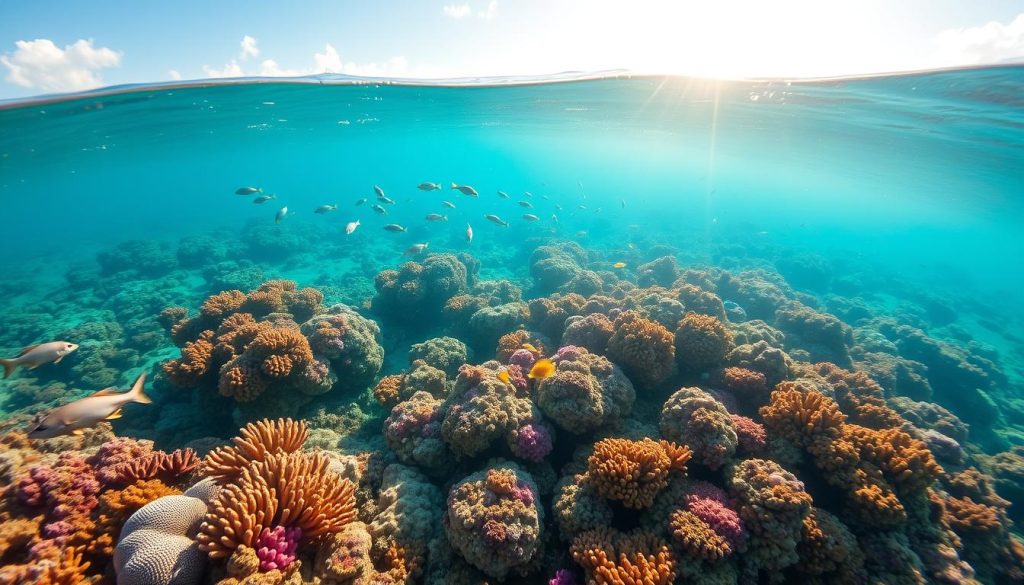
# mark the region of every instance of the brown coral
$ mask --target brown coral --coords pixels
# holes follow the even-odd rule
[[[694,514],[686,510],[677,509],[669,517],[669,530],[674,540],[690,557],[714,562],[734,552],[731,544],[728,540],[717,533],[706,523]]]
[[[771,403],[760,410],[766,429],[774,435],[784,438],[799,446],[806,448],[821,441],[831,441],[840,438],[846,418],[834,401],[818,392],[805,392],[793,387],[787,386],[783,382],[771,395]]]
[[[873,463],[895,487],[907,493],[919,493],[932,484],[943,471],[925,444],[899,429],[888,429],[877,431],[856,425],[848,424],[844,429],[846,438],[859,449],[861,459]]]
[[[242,292],[238,290],[230,290],[215,294],[207,298],[202,304],[200,310],[200,315],[208,319],[221,321],[229,315],[237,312],[246,300],[246,295]]]
[[[262,461],[255,461],[242,469],[235,482],[224,486],[213,501],[196,538],[201,548],[213,558],[224,558],[240,545],[253,546],[264,528],[279,526],[300,528],[304,539],[312,539],[325,534],[338,532],[356,517],[355,485],[328,469],[329,459],[321,453],[279,453],[267,455]]]
[[[667,485],[670,471],[685,474],[686,464],[692,455],[689,449],[664,441],[657,442],[647,438],[638,441],[611,438],[602,440],[595,444],[593,452],[588,460],[588,480],[598,494],[607,499],[620,500],[628,508],[639,509],[649,507],[660,490]]]
[[[622,368],[634,383],[645,388],[651,388],[662,382],[673,372],[675,354],[674,337],[665,327],[658,323],[644,318],[637,311],[626,311],[617,317],[614,324],[615,330],[608,343],[608,357]]]
[[[834,388],[836,399],[843,411],[850,417],[851,421],[871,428],[899,428],[903,423],[903,418],[886,404],[882,387],[863,372],[852,372],[828,362],[814,364],[813,371],[820,376]]]
[[[144,456],[114,465],[107,472],[111,478],[108,483],[116,485],[123,485],[145,480],[158,479],[168,482],[173,482],[197,469],[201,462],[193,449],[180,449],[170,453],[159,451],[150,453]]]
[[[373,389],[373,394],[376,400],[384,407],[391,408],[398,404],[400,400],[400,390],[402,386],[404,376],[400,374],[394,374],[392,375],[384,376]]]
[[[212,371],[213,354],[214,346],[212,342],[214,332],[210,330],[204,330],[197,340],[185,343],[181,351],[181,358],[169,360],[161,364],[163,371],[174,384],[183,387],[190,387],[198,385],[203,378]]]
[[[291,453],[298,451],[309,436],[308,424],[304,421],[289,419],[264,419],[245,425],[239,432],[239,436],[232,439],[232,445],[217,448],[210,452],[203,462],[203,473],[214,478],[222,485],[231,482],[252,462],[259,462],[274,454]]]
[[[573,560],[585,570],[588,585],[670,585],[676,577],[676,562],[666,542],[649,533],[626,535],[605,528],[582,533],[574,540],[570,550]]]
[[[675,355],[682,370],[693,372],[700,372],[719,365],[735,345],[731,331],[716,317],[691,312],[686,314],[679,323],[674,335]]]

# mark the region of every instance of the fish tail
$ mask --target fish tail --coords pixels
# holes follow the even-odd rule
[[[443,215],[442,218],[443,221],[448,221],[448,217],[447,215]]]
[[[142,373],[136,381],[129,393],[133,402],[145,404],[152,403],[152,399],[144,392],[144,386],[146,378],[146,374]]]
[[[458,186],[455,182],[451,182],[451,189],[457,189],[458,187]]]
[[[13,372],[16,368],[18,364],[14,360],[8,359],[0,359],[0,365],[2,365],[4,370],[3,378],[8,378]]]

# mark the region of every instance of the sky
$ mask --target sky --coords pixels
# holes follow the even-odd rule
[[[0,3],[0,99],[85,90],[109,85],[252,75],[283,76],[334,73],[368,76],[436,78],[547,74],[568,71],[627,69],[640,73],[664,73],[727,78],[822,77],[1024,61],[1024,0],[702,0],[378,0],[373,2],[328,0],[177,0],[173,2],[139,2],[135,0],[5,0]]]

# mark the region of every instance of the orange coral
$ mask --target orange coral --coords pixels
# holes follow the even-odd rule
[[[689,511],[677,509],[669,517],[669,531],[676,542],[690,557],[711,561],[716,561],[732,553],[733,549],[731,543],[714,531],[711,527],[698,517]]]
[[[239,402],[248,402],[254,400],[264,392],[268,385],[267,381],[261,376],[258,366],[247,363],[241,363],[225,368],[221,371],[218,388],[221,395],[232,397]]]
[[[819,441],[831,441],[840,438],[846,418],[834,401],[818,392],[803,392],[794,388],[788,387],[772,392],[770,404],[759,409],[766,429],[773,434],[786,439],[799,446],[806,448]]]
[[[620,500],[628,508],[640,509],[650,506],[658,492],[667,485],[670,471],[685,474],[686,464],[692,455],[688,448],[664,441],[656,442],[647,438],[638,441],[611,438],[602,440],[595,444],[593,451],[588,460],[588,480],[598,494],[607,499]]]
[[[130,460],[113,466],[108,472],[116,478],[109,483],[129,484],[142,480],[159,479],[172,482],[198,468],[200,464],[200,460],[193,449],[180,449],[170,453],[158,451],[150,453],[142,457]]]
[[[694,372],[704,371],[721,363],[726,355],[734,346],[733,334],[717,317],[690,312],[685,315],[678,325],[674,338],[676,358],[683,370]]]
[[[879,431],[855,425],[849,424],[844,427],[845,437],[859,449],[861,459],[871,462],[879,468],[888,480],[898,488],[909,493],[919,493],[932,484],[943,471],[925,444],[899,429],[887,429]]]
[[[229,315],[238,311],[246,299],[246,295],[238,290],[230,290],[218,293],[207,298],[202,304],[200,310],[200,315],[206,318],[218,321],[222,320]]]
[[[35,585],[85,585],[94,581],[86,576],[86,572],[90,565],[89,561],[84,561],[82,552],[79,548],[69,547],[58,552],[57,556],[39,561],[28,568],[20,583],[31,583]]]
[[[845,413],[849,415],[852,422],[873,428],[900,428],[904,422],[901,416],[887,405],[884,398],[884,391],[880,385],[863,372],[852,372],[828,362],[815,363],[811,369],[834,388],[836,399]]]
[[[383,377],[374,388],[373,393],[376,400],[383,406],[391,408],[398,404],[400,400],[400,390],[402,386],[404,376],[399,374],[396,374]]]
[[[658,323],[644,318],[636,311],[626,311],[618,316],[614,323],[615,330],[608,342],[608,357],[623,368],[635,384],[650,388],[665,380],[673,372],[675,353],[674,337],[665,327]]]
[[[232,445],[216,448],[208,454],[203,462],[203,473],[214,478],[222,485],[231,482],[251,463],[265,460],[269,455],[296,452],[302,447],[310,433],[306,421],[289,419],[263,420],[246,424],[239,432],[239,436],[232,439]]]
[[[666,542],[648,533],[624,535],[605,528],[582,533],[574,539],[570,552],[574,561],[584,568],[588,585],[669,585],[674,581],[676,573],[676,562]]]
[[[159,480],[138,481],[122,490],[107,490],[100,498],[99,510],[96,522],[96,537],[88,544],[87,551],[92,555],[112,556],[122,526],[133,513],[145,505],[161,497],[180,493],[180,491],[170,487]]]
[[[301,528],[303,538],[312,539],[328,533],[338,532],[356,517],[355,485],[328,469],[329,459],[321,453],[280,453],[268,455],[264,460],[251,463],[241,470],[236,481],[223,487],[211,504],[196,539],[202,549],[213,558],[224,558],[240,545],[253,546],[264,528],[279,526]]]
[[[213,331],[205,330],[201,334],[199,339],[185,343],[181,351],[181,357],[163,362],[161,367],[172,383],[182,387],[192,387],[198,385],[203,377],[207,375],[212,369],[213,350],[214,346],[212,342]]]

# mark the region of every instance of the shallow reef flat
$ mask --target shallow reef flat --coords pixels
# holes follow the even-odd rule
[[[221,585],[443,583],[699,583],[1024,583],[1024,546],[1016,529],[1024,496],[1024,359],[996,305],[906,281],[866,262],[799,253],[764,238],[736,233],[707,244],[632,230],[566,239],[534,230],[515,247],[481,237],[470,247],[459,236],[399,262],[394,240],[341,238],[310,223],[191,235],[174,242],[130,241],[97,251],[94,262],[66,266],[62,283],[17,275],[2,286],[0,347],[13,353],[31,343],[61,338],[81,345],[65,359],[0,380],[3,434],[0,438],[0,584]],[[121,416],[72,436],[30,441],[23,429],[35,414],[108,386],[124,388],[142,371],[149,372],[151,404],[126,404]]]

